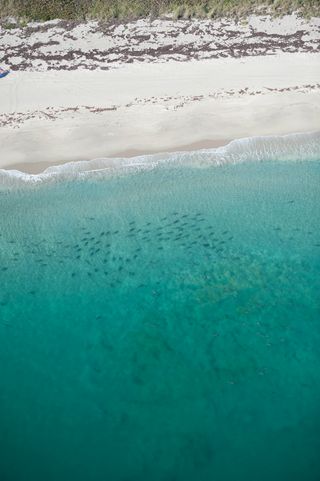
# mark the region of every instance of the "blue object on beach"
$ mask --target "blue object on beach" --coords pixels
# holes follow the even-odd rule
[[[6,77],[9,73],[8,69],[7,71],[0,71],[0,78],[2,78]]]

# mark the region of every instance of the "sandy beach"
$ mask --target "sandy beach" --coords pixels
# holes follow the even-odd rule
[[[51,165],[74,161],[105,157],[122,157],[148,153],[216,147],[242,137],[279,135],[320,130],[320,19],[312,19],[308,22],[293,15],[273,20],[268,17],[250,17],[246,24],[236,24],[230,20],[212,21],[205,20],[175,21],[167,19],[153,21],[141,20],[124,25],[101,26],[97,21],[83,24],[58,21],[41,24],[30,24],[22,29],[1,30],[0,48],[4,64],[11,69],[10,75],[0,81],[1,94],[0,113],[0,168],[15,169],[36,174]]]
[[[0,481],[320,481],[320,321],[320,0],[127,0],[0,0]],[[65,19],[27,23],[26,18],[39,20],[59,17]],[[299,5],[300,13],[280,17],[281,12],[291,13]]]

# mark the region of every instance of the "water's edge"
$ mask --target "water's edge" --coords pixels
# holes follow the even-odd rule
[[[170,165],[170,167],[181,166],[203,167],[236,164],[246,161],[271,161],[275,160],[290,161],[320,160],[320,131],[315,132],[290,134],[282,136],[262,136],[237,139],[222,147],[192,151],[141,155],[130,158],[101,158],[84,161],[71,162],[56,166],[52,166],[39,174],[27,174],[17,170],[8,170],[0,169],[0,190],[4,191],[23,187],[27,187],[68,180],[107,176],[114,174],[134,172],[150,169],[164,165]]]

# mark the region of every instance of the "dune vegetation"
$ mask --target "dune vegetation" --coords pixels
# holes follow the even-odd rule
[[[297,11],[307,17],[320,15],[320,0],[0,0],[0,18],[11,17],[27,20],[47,20],[54,19],[83,20],[90,19],[109,20],[113,19],[128,20],[144,17],[154,18],[170,14],[177,18],[187,19],[192,17],[205,18],[215,18],[229,16],[241,18],[251,13],[270,13],[274,15],[282,15]]]

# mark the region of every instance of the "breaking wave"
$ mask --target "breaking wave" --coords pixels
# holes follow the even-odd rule
[[[313,132],[309,133],[300,133],[281,136],[268,136],[244,138],[232,141],[227,145],[222,147],[192,151],[145,155],[129,158],[101,158],[85,161],[71,162],[57,166],[50,167],[40,174],[34,175],[28,174],[15,170],[0,170],[0,190],[8,190],[30,186],[40,185],[57,182],[99,177],[105,177],[109,175],[134,172],[151,169],[163,166],[178,167],[186,166],[193,167],[205,167],[256,161],[293,161],[320,160],[320,132]]]

